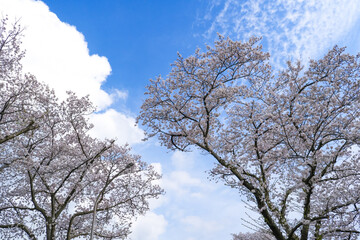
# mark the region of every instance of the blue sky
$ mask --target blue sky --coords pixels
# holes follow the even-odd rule
[[[145,143],[141,141],[143,135],[142,126],[134,126],[136,116],[139,112],[146,86],[150,79],[160,74],[166,76],[170,69],[170,64],[175,61],[178,51],[184,56],[192,54],[196,48],[205,49],[205,44],[212,44],[218,32],[237,40],[245,40],[254,35],[263,37],[262,43],[272,56],[272,63],[275,69],[281,69],[286,60],[318,58],[335,45],[348,46],[348,53],[355,54],[360,51],[360,1],[356,0],[295,0],[291,1],[285,0],[270,1],[262,0],[132,0],[109,0],[103,1],[81,0],[47,0],[43,1],[27,0],[0,0],[0,14],[19,19],[26,28],[22,45],[28,54],[23,62],[24,70],[35,74],[39,80],[45,82],[54,88],[60,99],[65,97],[65,90],[71,90],[80,95],[89,94],[99,111],[89,118],[95,125],[92,135],[101,138],[117,138],[119,145],[128,142],[143,159],[157,168],[164,175],[160,183],[166,191],[166,195],[151,203],[152,210],[145,216],[139,218],[134,225],[132,240],[208,240],[231,239],[230,234],[250,230],[243,226],[249,212],[237,191],[210,180],[206,172],[210,170],[214,163],[212,159],[198,152],[189,153],[171,152],[158,144],[155,138]]]
[[[144,88],[149,79],[161,73],[166,74],[170,68],[169,64],[177,58],[177,51],[191,54],[197,46],[201,46],[203,40],[199,37],[194,37],[201,27],[198,21],[207,5],[206,1],[162,1],[158,0],[152,1],[84,1],[86,0],[76,1],[64,0],[66,1],[45,1],[52,11],[63,21],[75,26],[85,37],[91,54],[95,53],[108,58],[112,68],[112,73],[103,86],[104,89],[113,88],[126,89],[132,93],[129,97],[128,106],[138,109],[141,102],[135,100],[143,97]]]

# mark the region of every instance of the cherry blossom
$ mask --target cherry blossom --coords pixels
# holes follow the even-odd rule
[[[112,140],[102,141],[91,137],[88,133],[92,126],[88,121],[88,116],[95,110],[87,96],[80,98],[70,91],[67,100],[60,103],[50,89],[30,74],[22,74],[20,61],[24,54],[19,49],[21,30],[19,26],[8,27],[7,20],[3,19],[0,24],[0,136],[0,239],[83,239],[87,237],[94,239],[124,239],[129,235],[131,223],[140,214],[144,214],[149,208],[148,200],[159,196],[164,191],[155,183],[161,176],[150,166],[140,160],[140,156],[132,154],[129,146],[119,146]]]
[[[157,136],[162,145],[174,150],[190,151],[197,148],[211,156],[218,164],[211,171],[211,176],[238,190],[260,216],[261,228],[272,234],[278,240],[292,239],[296,240],[315,239],[357,239],[360,235],[359,215],[360,193],[359,145],[360,110],[360,55],[354,56],[345,53],[345,49],[335,46],[321,60],[311,60],[306,68],[299,62],[289,62],[287,68],[279,72],[274,72],[268,62],[269,54],[262,51],[258,38],[252,38],[247,42],[234,41],[220,36],[213,47],[208,46],[204,54],[197,50],[193,56],[186,58],[179,55],[168,76],[152,79],[147,91],[138,122],[147,127],[147,137]]]

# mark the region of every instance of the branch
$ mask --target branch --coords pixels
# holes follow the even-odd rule
[[[15,223],[17,224],[10,224],[0,225],[0,228],[18,228],[27,234],[30,239],[33,240],[37,240],[37,238],[35,236],[31,231],[31,230],[24,225],[19,223]]]
[[[28,126],[16,132],[6,136],[4,138],[0,139],[0,144],[4,143],[16,137],[29,131],[37,129],[38,127],[32,119],[31,121],[28,125]]]

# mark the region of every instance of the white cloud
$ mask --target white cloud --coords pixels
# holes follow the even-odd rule
[[[253,0],[241,1],[227,0],[223,2],[222,7],[213,18],[211,24],[206,33],[207,37],[213,36],[216,31],[240,40],[247,39],[252,36],[263,36],[262,43],[272,55],[273,61],[278,64],[283,63],[285,59],[291,59],[295,60],[300,58],[306,61],[310,58],[317,58],[334,45],[343,42],[353,27],[356,28],[356,24],[360,17],[360,1],[356,0],[325,0],[321,1],[311,0],[306,1],[300,0],[291,1],[285,0],[270,1],[262,0]],[[205,16],[207,19],[210,14],[206,12]]]
[[[175,151],[171,158],[172,163],[176,169],[191,169],[194,165],[194,153],[192,152],[187,152]]]
[[[163,195],[156,199],[149,199],[149,205],[150,211],[144,215],[134,219],[133,224],[131,229],[132,233],[130,235],[130,239],[135,240],[157,240],[166,230],[168,223],[163,215],[155,213],[154,210],[159,207],[162,206],[165,200]],[[157,173],[162,174],[162,167],[160,163],[152,163],[151,165]],[[153,184],[158,184],[162,187],[162,178],[153,182]]]
[[[162,174],[162,165],[159,163],[152,163],[151,165],[155,171],[159,174]]]
[[[175,170],[166,175],[163,176],[162,182],[162,186],[167,193],[163,202],[168,201],[171,197],[171,201],[175,201],[175,199],[179,200],[183,199],[185,201],[191,201],[197,199],[201,199],[216,188],[214,185],[208,183],[197,177],[192,176],[191,172],[187,170]]]
[[[187,226],[187,230],[191,232],[198,232],[200,228],[202,231],[204,236],[209,235],[211,235],[211,232],[215,232],[221,229],[223,227],[218,222],[209,220],[207,219],[203,219],[197,216],[185,216],[181,221]]]
[[[127,143],[129,144],[140,143],[143,138],[144,138],[144,134],[142,130],[136,126],[135,127],[136,120],[133,118],[120,113],[113,109],[109,109],[102,113],[95,113],[90,116],[90,122],[94,124],[94,128],[89,132],[95,137],[102,139],[108,138],[109,139],[117,139],[117,144],[123,144]]]
[[[111,92],[111,95],[113,99],[117,99],[126,100],[128,96],[128,92],[126,91],[121,91],[117,89],[116,88],[112,94]]]
[[[54,89],[61,101],[67,97],[66,91],[70,90],[74,92],[79,96],[90,95],[90,99],[99,110],[103,110],[107,108],[117,99],[126,100],[128,95],[128,91],[121,91],[114,88],[109,94],[100,88],[111,72],[111,67],[106,57],[99,56],[95,54],[90,55],[85,37],[75,27],[63,22],[53,13],[49,9],[47,5],[40,1],[30,0],[0,0],[0,14],[5,17],[7,14],[10,20],[20,19],[20,24],[25,28],[21,46],[26,50],[26,55],[23,61],[23,68],[25,72],[29,72],[35,75],[39,81],[44,82]],[[96,137],[103,138],[116,138],[119,144],[130,143],[128,144],[139,143],[144,136],[142,130],[135,126],[135,119],[113,109],[109,109],[102,113],[96,113],[91,116],[91,120],[95,126],[91,133]]]
[[[133,231],[130,237],[133,240],[158,240],[160,236],[160,235],[164,233],[167,225],[167,221],[165,219],[163,215],[158,215],[153,212],[149,212],[144,216],[140,216],[137,221],[133,224],[132,231]]]
[[[169,176],[165,176],[164,180],[166,188],[169,189],[176,191],[177,193],[181,193],[186,191],[190,188],[200,188],[204,187],[204,185],[201,181],[200,179],[191,176],[189,172],[185,171],[172,171]]]
[[[75,27],[63,22],[53,13],[49,9],[47,5],[40,1],[28,0],[0,0],[0,14],[3,16],[8,15],[10,20],[20,19],[20,24],[25,28],[22,46],[26,51],[26,55],[23,61],[24,71],[33,73],[39,80],[48,84],[54,88],[59,98],[63,100],[66,96],[66,91],[71,90],[81,96],[89,94],[90,98],[99,109],[103,109],[109,106],[113,101],[113,97],[101,89],[101,84],[105,81],[107,76],[111,73],[111,67],[106,57],[95,55],[90,55],[84,36]]]

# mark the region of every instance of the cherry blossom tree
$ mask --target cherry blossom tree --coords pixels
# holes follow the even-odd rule
[[[272,70],[268,62],[269,54],[263,52],[257,38],[252,38],[247,42],[237,42],[220,36],[213,47],[208,46],[206,52],[201,53],[198,49],[193,56],[184,59],[180,54],[167,78],[160,77],[151,80],[138,122],[146,126],[148,137],[157,136],[163,145],[171,149],[189,151],[197,148],[210,155],[218,163],[211,173],[214,178],[223,180],[226,185],[239,190],[259,216],[264,227],[278,240],[292,239],[296,240],[317,239],[357,239],[360,235],[359,205],[360,201],[360,166],[359,162],[360,124],[360,74],[359,55],[355,56],[344,53],[345,49],[336,46],[320,60],[311,60],[306,68],[299,63],[288,62],[287,68],[277,73]]]
[[[39,96],[38,92],[42,92],[44,96],[47,91],[49,90],[44,88],[45,86],[38,84],[32,75],[22,75],[21,71],[22,67],[20,61],[24,55],[19,46],[22,30],[20,26],[16,23],[9,27],[9,24],[7,18],[0,19],[0,88],[1,92],[0,97],[0,147],[1,153],[0,166],[0,170],[8,166],[15,158],[13,152],[10,157],[2,155],[7,152],[3,149],[9,148],[9,145],[14,144],[14,139],[21,135],[37,128],[36,119],[40,116],[36,115],[39,111],[34,114],[27,109],[34,104]]]
[[[245,233],[233,234],[233,240],[272,240],[274,239],[271,235],[264,233],[260,232],[256,232],[254,233]]]
[[[1,65],[1,84],[0,105],[2,109],[0,123],[0,155],[1,159],[0,184],[0,239],[83,239],[87,237],[94,239],[124,239],[128,236],[131,223],[137,215],[143,214],[149,209],[148,200],[162,195],[162,190],[155,182],[161,177],[152,167],[141,161],[138,155],[131,154],[129,146],[117,146],[113,140],[101,141],[92,137],[87,133],[92,127],[87,118],[95,109],[87,97],[79,98],[69,91],[67,100],[60,103],[48,87],[38,82],[33,75],[22,75],[20,60],[24,54],[19,51],[19,38],[21,31],[17,26],[7,32],[6,20],[2,20],[0,42],[0,60],[6,64]]]

